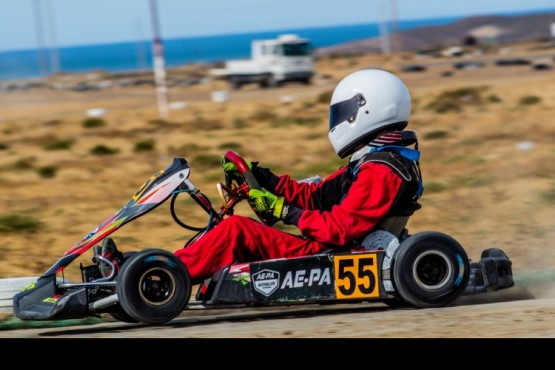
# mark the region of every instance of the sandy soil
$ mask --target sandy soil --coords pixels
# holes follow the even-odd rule
[[[184,156],[192,165],[190,180],[217,204],[216,182],[223,180],[218,156],[229,148],[250,160],[257,160],[279,173],[286,172],[300,178],[318,174],[325,176],[340,164],[327,139],[327,101],[321,102],[320,95],[330,93],[340,78],[359,68],[384,67],[397,72],[406,82],[413,96],[413,117],[410,126],[419,135],[426,192],[422,199],[423,208],[408,222],[410,232],[437,230],[450,234],[464,246],[472,260],[478,260],[483,249],[495,246],[504,250],[512,260],[515,277],[522,276],[529,280],[550,273],[555,268],[555,249],[551,247],[555,231],[555,180],[554,144],[555,78],[554,70],[536,71],[529,66],[497,67],[490,63],[479,70],[454,70],[451,65],[430,61],[429,68],[423,73],[400,72],[401,59],[386,60],[378,56],[321,59],[317,63],[318,74],[311,86],[291,84],[279,89],[260,90],[255,85],[231,92],[229,101],[220,104],[211,100],[212,91],[228,89],[222,81],[207,81],[195,86],[170,88],[171,102],[185,102],[185,108],[172,110],[169,120],[160,120],[153,89],[144,86],[84,92],[44,90],[0,92],[0,192],[0,215],[23,215],[41,221],[41,229],[22,232],[0,232],[0,278],[37,275],[45,271],[68,249],[101,222],[124,205],[140,184],[155,172],[169,165],[173,156]],[[161,206],[151,214],[119,230],[113,237],[123,251],[154,247],[175,251],[192,235],[172,222],[167,206]],[[379,329],[380,336],[464,336],[473,334],[454,324],[449,332],[428,327],[415,329],[414,333]],[[490,336],[553,336],[549,330],[530,332],[530,325],[522,325],[522,331],[507,331],[507,323],[493,320],[487,328]],[[456,101],[460,110],[440,113],[430,107],[443,94],[466,88],[472,91]],[[455,314],[451,320],[461,322],[498,314],[487,311],[492,306],[472,307],[473,317],[468,317],[460,307],[449,308],[431,315]],[[338,330],[335,326],[326,332],[299,329],[291,336],[300,337],[319,335],[372,336],[376,333]],[[85,128],[82,123],[89,108],[107,108],[104,127]],[[262,323],[234,324],[227,331],[210,334],[206,331],[191,336],[258,336],[261,328],[238,335],[237,329]],[[382,313],[398,322],[426,316],[428,311],[387,311]],[[183,204],[186,221],[199,225],[205,222],[204,215],[191,204]],[[523,301],[503,309],[503,315],[515,315],[512,322],[518,322],[529,309]],[[93,155],[90,150],[101,144],[120,151],[111,155]],[[48,150],[47,145],[66,140],[74,142],[67,150]],[[137,144],[150,139],[154,140],[154,150],[136,153]],[[48,166],[57,168],[54,178],[40,176],[40,169]],[[542,301],[538,312],[553,311],[552,301]],[[289,332],[272,319],[271,324],[277,326],[269,335]],[[79,276],[76,262],[66,270],[67,276]],[[297,319],[307,323],[323,321],[318,316]],[[368,320],[375,320],[373,313],[359,313]],[[140,332],[136,336],[157,336],[151,333]],[[239,207],[237,211],[251,214],[249,209]],[[347,321],[334,317],[340,327]],[[542,290],[551,294],[551,285]],[[89,264],[88,254],[81,262]],[[118,335],[109,330],[107,336]]]

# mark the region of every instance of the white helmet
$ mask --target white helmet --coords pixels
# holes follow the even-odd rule
[[[365,144],[372,140],[377,134],[385,129],[390,130],[402,130],[407,126],[411,110],[411,98],[408,89],[402,80],[393,74],[380,69],[364,69],[350,74],[340,81],[333,93],[330,104],[329,121],[329,139],[334,149],[340,158],[344,158],[354,152],[360,144]]]

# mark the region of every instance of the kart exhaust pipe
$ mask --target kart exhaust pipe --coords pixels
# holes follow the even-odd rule
[[[89,310],[93,312],[97,311],[104,308],[118,303],[119,302],[117,294],[114,294],[107,297],[100,299],[89,304]]]

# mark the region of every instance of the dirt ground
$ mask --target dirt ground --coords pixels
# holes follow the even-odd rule
[[[251,85],[230,93],[227,102],[212,102],[212,91],[227,90],[225,82],[208,80],[192,86],[170,88],[169,96],[174,105],[167,120],[160,120],[153,88],[141,86],[82,92],[45,89],[0,92],[0,215],[11,222],[17,214],[41,223],[22,230],[0,231],[0,278],[38,275],[46,270],[67,250],[101,222],[124,205],[140,184],[154,173],[170,164],[173,156],[187,157],[191,165],[190,180],[217,204],[216,183],[223,180],[219,157],[226,149],[233,149],[248,160],[256,160],[280,173],[289,173],[298,178],[319,174],[323,177],[342,163],[335,155],[327,138],[327,112],[330,93],[340,78],[359,68],[378,67],[395,71],[407,84],[413,97],[413,116],[409,127],[419,135],[425,191],[421,202],[423,206],[408,223],[410,232],[437,230],[451,235],[463,245],[472,260],[478,260],[482,250],[494,246],[503,249],[513,261],[513,274],[529,282],[536,277],[549,276],[555,267],[555,249],[552,241],[555,235],[555,167],[554,154],[555,70],[535,70],[529,66],[496,66],[490,62],[480,69],[455,70],[450,60],[417,61],[428,66],[425,72],[401,72],[400,64],[413,62],[411,57],[388,59],[378,56],[318,59],[316,76],[311,86],[292,84],[276,89],[261,89]],[[122,251],[155,247],[175,251],[193,234],[173,223],[167,205],[119,230],[113,236]],[[413,334],[384,327],[379,336],[463,336],[475,334],[458,330],[465,325],[449,324],[451,332],[428,327],[416,329]],[[507,323],[492,319],[486,331],[490,336],[526,337],[555,335],[547,330],[532,332],[507,330]],[[103,127],[84,127],[87,111],[94,108],[106,108]],[[206,218],[194,205],[185,203],[183,210],[186,222],[202,226]],[[479,305],[471,316],[455,315],[456,322],[474,321],[483,316],[497,317],[488,305]],[[293,331],[295,337],[333,336],[334,328],[321,332],[308,328]],[[516,303],[502,315],[513,315],[512,322],[522,321],[529,309]],[[402,310],[392,314],[397,322],[408,322],[427,313]],[[354,325],[350,333],[337,329],[337,336],[374,336],[378,331],[358,333]],[[554,298],[549,278],[539,298]],[[99,144],[117,150],[111,154],[94,154]],[[239,324],[214,336],[235,337]],[[65,271],[69,278],[78,276],[78,262]],[[544,302],[540,312],[549,314],[553,309],[552,301]],[[538,313],[538,327],[550,323]],[[53,177],[44,176],[45,168],[56,169]],[[150,140],[150,150],[136,150]],[[250,214],[250,209],[239,207],[236,212]],[[278,326],[270,335],[288,330]],[[318,315],[302,322],[321,321]],[[463,309],[454,307],[441,312],[456,312]],[[88,264],[91,256],[86,254],[81,262]],[[72,143],[63,149],[58,149],[64,141]],[[257,322],[242,326],[258,326]]]

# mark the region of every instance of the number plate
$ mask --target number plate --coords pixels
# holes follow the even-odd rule
[[[380,287],[379,266],[380,260],[378,253],[363,253],[359,254],[339,255],[334,256],[334,268],[335,290],[337,299],[375,298],[380,296]]]

